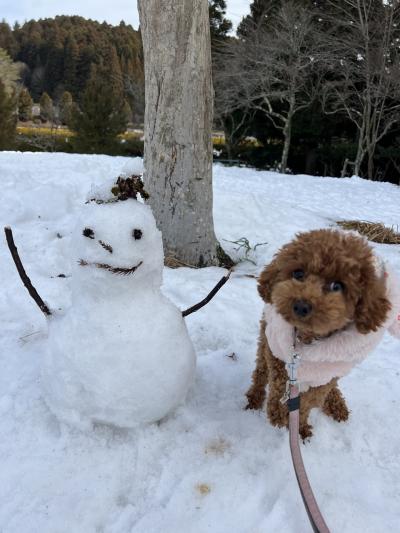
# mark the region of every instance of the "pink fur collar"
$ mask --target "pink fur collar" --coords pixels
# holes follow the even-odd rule
[[[387,297],[393,306],[385,322],[378,331],[365,334],[359,333],[353,323],[343,330],[333,334],[325,339],[317,340],[307,345],[297,342],[296,351],[301,357],[300,365],[298,371],[299,380],[301,384],[301,390],[306,390],[311,386],[318,386],[328,383],[332,378],[341,377],[349,373],[354,366],[364,360],[377,346],[383,337],[386,330],[400,339],[400,285],[395,274],[387,265],[382,265],[383,271],[386,279]],[[285,362],[290,362],[293,351],[293,328],[276,310],[274,306],[266,303],[264,313],[266,324],[266,335],[273,355]]]

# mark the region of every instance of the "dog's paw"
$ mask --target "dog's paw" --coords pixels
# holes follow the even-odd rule
[[[248,399],[248,401],[245,407],[245,410],[259,410],[261,409],[263,405],[263,401],[254,401],[250,399]]]
[[[338,422],[343,422],[348,420],[350,412],[349,411],[346,405],[344,405],[339,409],[333,410],[335,411],[330,410],[327,413],[324,409],[325,414],[326,414]]]
[[[307,423],[300,426],[299,431],[299,433],[303,441],[310,439],[313,435],[312,429],[314,427]]]
[[[347,406],[344,398],[338,388],[336,388],[331,390],[327,397],[323,406],[323,412],[328,416],[334,419],[335,421],[340,422],[346,421],[349,417],[349,410]]]
[[[247,403],[245,409],[248,410],[260,410],[263,406],[265,398],[265,393],[261,394],[258,392],[253,392],[250,390],[246,395],[247,399]]]

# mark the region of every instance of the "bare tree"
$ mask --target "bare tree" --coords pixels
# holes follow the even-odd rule
[[[250,119],[255,115],[255,110],[245,105],[241,108],[236,94],[237,88],[230,76],[224,64],[225,54],[217,52],[214,64],[214,74],[215,96],[214,102],[215,110],[215,123],[224,130],[225,140],[225,144],[229,159],[233,158],[233,149],[248,132]],[[224,44],[223,49],[227,46]]]
[[[160,0],[138,0],[138,4],[143,43],[145,70],[145,180],[150,196],[150,203],[162,233],[166,255],[174,256],[182,262],[192,265],[203,266],[219,263],[217,242],[214,231],[212,211],[212,140],[211,136],[213,103],[213,90],[212,86],[210,32],[207,0],[164,0],[161,5]]]
[[[219,83],[226,86],[224,100],[230,104],[226,106],[226,112],[245,108],[261,112],[283,134],[284,142],[280,166],[281,173],[286,171],[291,141],[293,119],[296,113],[310,105],[314,98],[318,87],[318,79],[316,66],[320,58],[320,47],[314,31],[314,15],[312,11],[292,1],[287,1],[278,9],[270,8],[262,18],[265,23],[252,26],[247,23],[245,35],[228,43],[220,52],[216,74]]]
[[[230,111],[225,112],[222,110],[219,112],[218,104],[216,99],[216,124],[223,128],[225,140],[225,145],[229,161],[232,160],[234,155],[233,148],[239,144],[241,140],[245,138],[250,126],[251,117],[255,114],[251,113],[247,109],[230,112]]]
[[[332,22],[330,35],[325,33],[325,43],[333,58],[330,64],[329,80],[324,86],[324,110],[329,113],[344,113],[356,127],[358,132],[357,154],[354,163],[354,174],[360,175],[361,166],[366,156],[368,157],[368,178],[372,179],[374,175],[373,157],[378,143],[400,119],[400,62],[399,49],[400,27],[400,10],[398,0],[343,0],[339,2],[329,0],[330,12],[328,17]]]

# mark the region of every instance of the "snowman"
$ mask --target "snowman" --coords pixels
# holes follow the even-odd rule
[[[50,316],[47,347],[42,366],[42,378],[45,401],[59,419],[82,429],[87,429],[97,423],[129,428],[161,420],[182,402],[193,380],[195,369],[195,353],[180,310],[161,293],[163,259],[162,237],[149,206],[123,193],[120,201],[89,201],[82,210],[72,237],[75,258],[72,276],[72,307],[64,314]],[[123,179],[119,187],[126,186]]]

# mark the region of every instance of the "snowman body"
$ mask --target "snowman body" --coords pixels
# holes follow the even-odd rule
[[[95,422],[130,428],[160,420],[178,406],[183,400],[193,379],[195,368],[195,354],[181,313],[161,292],[163,260],[162,240],[149,207],[131,199],[126,201],[99,205],[91,202],[83,210],[72,240],[76,245],[72,282],[72,306],[64,315],[54,316],[49,322],[49,341],[42,368],[42,377],[46,401],[53,412],[63,421],[82,428],[90,427]]]

